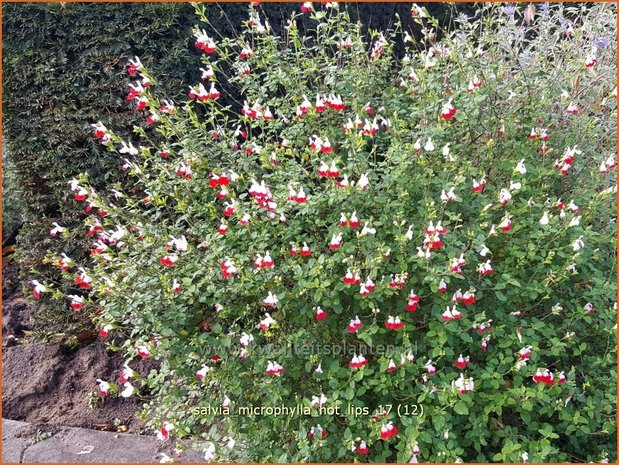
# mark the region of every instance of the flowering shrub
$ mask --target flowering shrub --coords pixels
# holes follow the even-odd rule
[[[144,115],[145,127],[135,127],[136,140],[122,140],[101,122],[93,124],[96,138],[119,156],[136,183],[113,186],[106,195],[90,189],[86,175],[69,183],[77,201],[92,213],[85,227],[93,239],[92,263],[80,267],[67,256],[53,256],[76,291],[65,298],[74,310],[91,314],[111,348],[126,353],[128,361],[118,380],[99,380],[100,395],[146,396],[150,421],[162,440],[199,439],[207,442],[206,460],[333,461],[558,461],[615,459],[615,223],[614,219],[616,102],[613,5],[517,7],[485,4],[473,18],[457,17],[453,30],[439,33],[436,21],[416,4],[410,10],[424,37],[420,43],[400,28],[363,37],[338,3],[304,4],[277,38],[252,4],[244,33],[236,39],[210,37],[197,26],[194,41],[202,53],[202,82],[191,84],[186,103],[177,103],[156,96],[157,82],[137,57],[130,62],[131,89],[127,98]],[[142,380],[130,369],[133,359],[148,357],[158,361],[158,369]],[[245,100],[230,108],[218,104],[225,83],[235,86]],[[295,26],[299,15],[313,27],[302,37]],[[53,286],[35,282],[36,295],[43,299]],[[400,60],[391,52],[401,39],[408,53]],[[203,5],[197,5],[200,20],[208,22]]]

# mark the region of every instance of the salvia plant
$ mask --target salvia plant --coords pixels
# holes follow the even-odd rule
[[[82,233],[92,236],[91,262],[79,264],[59,252],[48,257],[64,270],[65,283],[33,283],[35,297],[55,296],[93,319],[108,347],[126,354],[126,364],[117,379],[96,380],[101,396],[143,396],[149,425],[181,451],[189,440],[203,448],[206,460],[428,462],[481,461],[615,461],[616,361],[615,207],[616,59],[615,4],[480,5],[474,16],[455,15],[447,31],[418,4],[410,8],[419,33],[402,30],[397,17],[392,30],[363,32],[360,24],[351,23],[344,4],[304,3],[277,37],[255,3],[238,38],[211,37],[197,24],[193,41],[201,53],[202,82],[188,83],[187,100],[177,103],[157,94],[157,79],[136,56],[129,62],[129,101],[145,118],[132,137],[120,137],[102,122],[93,122],[95,137],[117,156],[132,181],[98,193],[89,186],[87,174],[69,182],[78,206],[90,212]],[[157,367],[141,378],[131,366],[149,356]],[[200,22],[208,24],[206,4],[195,5]],[[61,225],[54,225],[50,234],[69,234]]]

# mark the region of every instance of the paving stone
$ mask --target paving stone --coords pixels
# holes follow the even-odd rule
[[[2,463],[20,463],[22,454],[26,448],[28,439],[16,436],[17,433],[23,428],[28,426],[28,424],[23,422],[3,419],[2,422]]]
[[[148,436],[137,436],[128,434],[104,432],[78,428],[63,428],[48,439],[36,443],[27,448],[23,457],[23,463],[42,462],[67,463],[132,462],[151,462],[158,461],[159,442],[156,438]]]
[[[47,432],[43,426],[32,425],[28,423],[3,419],[3,452],[2,463],[52,463],[133,463],[156,462],[160,460],[162,451],[173,457],[172,449],[173,443],[163,443],[153,436],[143,436],[121,433],[105,432],[83,428],[63,427],[56,430],[50,437],[33,442],[38,431]],[[203,453],[188,449],[178,461],[182,463],[198,463],[204,461]]]

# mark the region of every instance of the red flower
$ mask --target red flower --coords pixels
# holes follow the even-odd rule
[[[151,354],[147,346],[138,346],[136,347],[137,351],[137,354],[142,358],[148,358],[152,355]]]
[[[233,263],[230,259],[225,259],[227,260],[220,265],[224,279],[225,278],[229,278],[233,276],[233,274],[237,272],[237,268],[235,267]]]
[[[452,104],[450,99],[448,102],[443,105],[441,113],[441,117],[446,120],[448,120],[452,118],[455,114],[457,110]]]
[[[83,268],[79,268],[80,272],[75,278],[75,284],[85,289],[90,289],[91,278],[88,276]]]
[[[390,420],[389,422],[381,427],[381,431],[380,436],[381,439],[386,440],[391,438],[397,435],[398,431],[398,429]]]
[[[356,449],[357,453],[361,455],[367,455],[369,451],[365,441],[361,441],[361,442],[357,448]]]
[[[112,326],[110,325],[105,325],[103,326],[102,326],[99,332],[99,335],[104,338],[110,337],[109,336],[109,334],[112,328]],[[127,381],[123,381],[121,382],[125,382]]]
[[[178,257],[175,255],[167,255],[163,257],[162,257],[160,261],[161,266],[173,267],[176,262]]]
[[[302,248],[301,247],[300,255],[306,257],[306,256],[310,256],[312,252],[311,251],[311,250],[304,241],[304,244]]]
[[[419,301],[419,297],[415,294],[413,290],[411,290],[406,308],[407,311],[412,312],[413,312],[417,310]]]
[[[403,322],[401,321],[399,317],[388,316],[388,318],[386,322],[385,323],[385,328],[393,330],[401,330],[405,327],[404,326]]]
[[[345,284],[352,285],[356,285],[360,284],[360,276],[357,272],[354,276],[353,273],[349,270],[351,269],[347,269],[347,271],[345,275],[342,279],[342,280]]]
[[[350,333],[357,333],[357,332],[363,325],[363,324],[357,315],[356,317],[355,315],[355,319],[352,319],[347,327],[347,331]]]
[[[78,311],[82,309],[83,307],[83,298],[79,296],[75,295],[70,295],[67,297],[71,298],[71,303],[70,305],[73,310]]]
[[[312,426],[308,434],[308,439],[312,440],[318,435],[321,439],[325,438],[327,434],[325,430],[319,425],[315,427]]]
[[[476,297],[474,293],[470,291],[468,291],[463,294],[462,298],[462,302],[467,306],[472,304],[476,302]]]
[[[464,369],[468,365],[469,359],[468,355],[466,358],[464,358],[461,353],[460,355],[456,362],[455,361],[455,366],[460,369]]]
[[[362,354],[358,356],[355,354],[349,363],[349,366],[356,369],[361,368],[366,365],[367,365],[368,362]]]
[[[266,370],[265,369],[266,374],[273,376],[284,372],[284,367],[278,363],[277,362],[269,361]]]
[[[229,232],[227,224],[222,220],[221,224],[218,226],[217,231],[219,234],[224,235],[228,233]]]

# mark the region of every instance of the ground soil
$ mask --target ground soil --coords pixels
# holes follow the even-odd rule
[[[4,418],[29,422],[38,425],[45,425],[47,429],[60,426],[86,427],[112,431],[138,431],[144,424],[134,415],[141,410],[143,401],[136,398],[107,398],[93,409],[89,404],[88,395],[96,390],[96,378],[117,382],[119,371],[124,361],[119,353],[112,354],[106,351],[101,341],[96,338],[89,338],[77,348],[65,346],[61,343],[42,343],[34,342],[24,343],[23,333],[39,329],[33,319],[35,309],[22,294],[16,264],[7,261],[5,255],[2,268],[3,274],[2,301],[3,305],[2,364],[2,412]],[[151,363],[137,364],[131,367],[143,375],[153,368]]]

